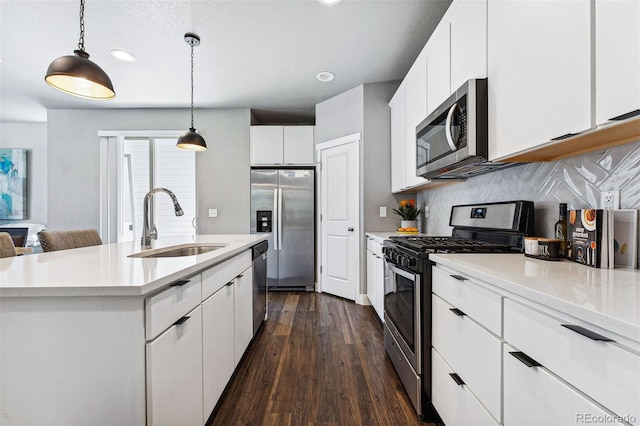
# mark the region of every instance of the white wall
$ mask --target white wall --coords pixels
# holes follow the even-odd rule
[[[50,229],[95,228],[99,230],[100,210],[99,130],[187,130],[190,120],[189,109],[120,109],[116,110],[48,110],[48,153],[48,219],[47,224]],[[197,154],[197,170],[199,217],[199,233],[249,233],[250,196],[249,171],[249,139],[250,109],[224,110],[204,109],[195,111],[195,125],[207,142],[208,150]],[[207,218],[208,208],[219,208],[219,218]]]
[[[27,217],[26,221],[47,224],[47,170],[48,166],[47,159],[47,123],[0,123],[0,148],[28,149],[27,158],[28,173]],[[15,221],[5,220],[0,222],[7,223],[24,222],[21,220]]]

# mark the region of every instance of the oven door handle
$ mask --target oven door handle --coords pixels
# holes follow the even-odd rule
[[[402,269],[397,268],[395,264],[388,262],[388,267],[390,271],[404,277],[405,278],[412,281],[415,281],[415,274]]]

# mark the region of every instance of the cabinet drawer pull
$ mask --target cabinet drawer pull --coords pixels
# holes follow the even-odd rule
[[[174,324],[175,325],[181,325],[185,323],[190,317],[191,316],[185,316],[177,320]]]
[[[458,275],[451,275],[449,276],[457,280],[462,281],[468,280],[468,278]]]
[[[592,340],[598,341],[611,342],[615,342],[611,339],[606,337],[585,328],[577,325],[565,324],[560,324],[564,327],[575,332]]]
[[[171,286],[182,286],[190,282],[190,280],[180,280],[171,284]]]
[[[568,133],[551,139],[552,141],[556,141],[566,139],[577,135],[580,133]]]
[[[541,367],[542,365],[524,353],[519,351],[512,351],[514,352],[509,352],[510,354],[521,362],[528,367]]]
[[[609,119],[609,121],[619,121],[628,119],[640,115],[640,108],[636,110],[632,111]]]
[[[226,286],[230,286],[234,284],[236,280],[235,278],[233,279],[226,284]]]
[[[456,315],[460,317],[462,317],[466,315],[465,313],[457,308],[450,308],[449,310],[455,314]]]
[[[244,275],[245,274],[241,274],[239,275],[234,279],[239,279],[243,277]]]
[[[465,382],[455,373],[449,373],[450,377],[453,379],[456,384],[460,386],[465,385]]]

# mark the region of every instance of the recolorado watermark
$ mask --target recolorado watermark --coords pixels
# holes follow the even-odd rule
[[[583,413],[576,413],[576,423],[580,423],[587,424],[591,423],[596,424],[623,423],[635,423],[637,419],[635,416],[628,414],[624,416],[616,415],[601,414]]]

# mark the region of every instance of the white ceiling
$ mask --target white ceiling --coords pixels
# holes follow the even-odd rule
[[[71,54],[77,47],[79,35],[79,0],[0,0],[0,122],[46,122],[46,109],[137,108],[189,107],[190,103],[190,47],[183,41],[184,32],[194,32],[201,36],[201,45],[195,48],[195,108],[248,108],[313,116],[315,104],[361,84],[402,79],[449,5],[451,0],[344,0],[336,6],[323,6],[316,0],[139,0],[85,0],[85,47],[91,58],[107,72],[115,86],[116,98],[110,101],[90,101],[68,95],[50,88],[43,80],[50,61],[58,57]],[[132,63],[118,61],[109,54],[112,48],[126,49],[138,59]],[[331,83],[321,83],[315,79],[319,71],[332,71],[336,77]]]

